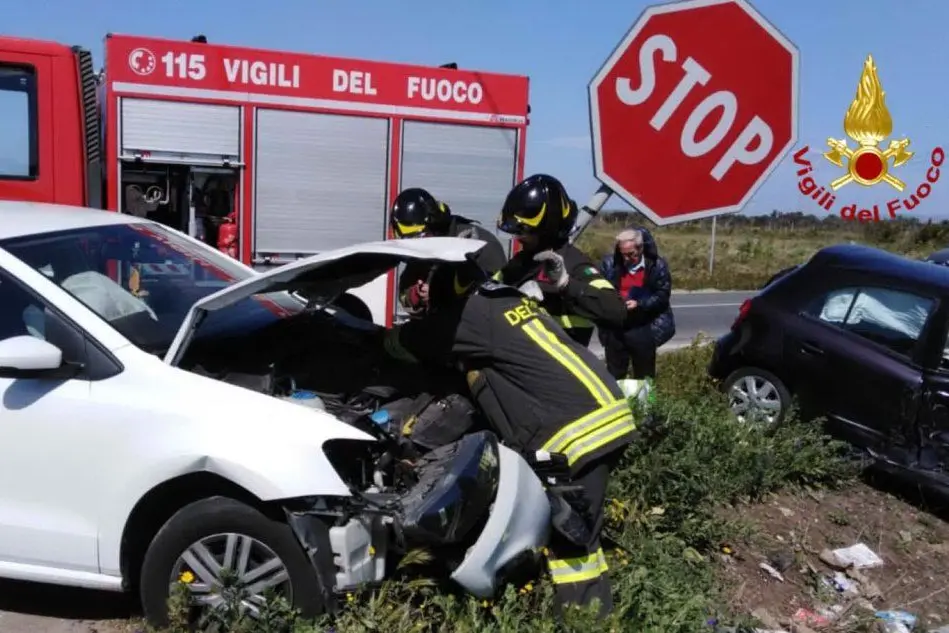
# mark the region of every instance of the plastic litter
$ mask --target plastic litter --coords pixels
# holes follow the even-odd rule
[[[858,582],[850,578],[845,574],[841,572],[836,572],[832,577],[825,578],[824,581],[827,585],[842,593],[856,594],[860,593]]]
[[[821,613],[817,613],[809,609],[804,608],[800,608],[792,615],[792,620],[797,623],[804,624],[813,627],[825,627],[830,625],[833,620],[833,614],[826,615]]]
[[[917,620],[916,616],[901,610],[892,610],[890,611],[879,611],[875,613],[876,618],[883,624],[883,630],[887,633],[912,633]]]
[[[632,379],[620,379],[618,383],[623,393],[627,399],[634,401],[641,411],[647,411],[650,406],[655,402],[655,388],[651,380],[647,378],[642,380]]]
[[[884,561],[872,550],[868,546],[861,542],[846,548],[840,548],[832,551],[833,556],[846,567],[852,566],[856,569],[860,569],[877,567],[883,565]]]

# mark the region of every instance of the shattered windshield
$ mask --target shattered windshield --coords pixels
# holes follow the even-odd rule
[[[203,297],[254,274],[224,255],[198,246],[159,225],[135,223],[94,227],[16,238],[0,242],[0,246],[46,276],[113,326],[134,344],[147,351],[160,354],[167,350],[191,306]],[[227,308],[211,313],[203,324],[198,338],[225,336],[256,331],[302,310],[304,305],[285,293],[274,293],[245,299]]]

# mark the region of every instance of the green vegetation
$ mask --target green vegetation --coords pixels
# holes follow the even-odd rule
[[[725,399],[704,376],[711,349],[699,344],[660,357],[654,424],[645,426],[641,441],[629,450],[613,477],[611,494],[616,501],[608,506],[612,533],[623,547],[608,553],[616,605],[615,618],[600,624],[582,610],[569,614],[567,629],[559,628],[552,617],[552,593],[544,579],[518,587],[509,586],[502,597],[489,603],[454,593],[410,572],[426,559],[421,551],[401,563],[404,578],[345,597],[341,615],[312,624],[299,623],[281,600],[274,600],[262,622],[242,621],[237,612],[223,613],[214,630],[236,633],[319,632],[356,633],[446,632],[461,633],[537,633],[558,631],[672,633],[711,632],[708,620],[732,621],[716,561],[725,539],[737,529],[726,508],[732,504],[755,503],[774,491],[801,486],[830,488],[848,481],[854,473],[838,444],[825,438],[815,426],[790,422],[770,431],[740,426],[728,413]],[[173,612],[180,615],[171,632],[182,633],[188,629],[180,620],[186,598],[184,594],[173,597]]]
[[[801,213],[775,213],[763,216],[732,215],[718,218],[716,224],[715,258],[713,272],[708,274],[712,220],[704,220],[659,228],[638,214],[605,213],[581,236],[580,247],[598,259],[612,249],[613,239],[618,230],[630,226],[646,226],[656,238],[661,254],[670,264],[674,289],[687,290],[713,288],[724,290],[748,290],[758,288],[779,270],[804,262],[820,248],[838,243],[851,242],[866,244],[915,258],[922,258],[935,251],[949,246],[949,222],[921,222],[912,218],[863,224],[845,221],[837,216],[820,217]]]

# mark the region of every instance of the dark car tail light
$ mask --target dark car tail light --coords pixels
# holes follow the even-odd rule
[[[733,330],[737,329],[745,319],[750,311],[751,307],[751,299],[747,299],[742,302],[739,309],[739,313],[732,325],[731,328]]]

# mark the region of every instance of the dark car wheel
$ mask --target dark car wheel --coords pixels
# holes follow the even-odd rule
[[[732,372],[723,382],[723,389],[728,398],[731,411],[741,423],[747,423],[774,426],[782,421],[791,403],[791,395],[784,383],[772,373],[755,367],[743,367]]]
[[[168,619],[168,600],[175,582],[188,584],[195,620],[204,610],[224,607],[221,585],[242,592],[241,607],[252,617],[258,615],[265,594],[272,590],[283,596],[306,617],[315,617],[323,611],[323,594],[317,573],[287,524],[269,518],[251,506],[226,497],[213,497],[189,504],[172,516],[155,536],[146,554],[141,571],[140,592],[144,613],[148,621],[158,627],[166,626]]]

